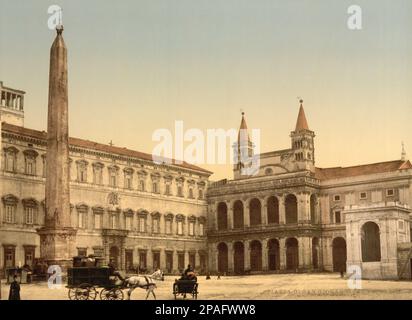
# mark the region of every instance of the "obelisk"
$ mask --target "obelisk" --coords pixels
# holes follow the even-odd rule
[[[49,87],[48,106],[46,170],[45,205],[46,207],[44,227],[38,230],[40,237],[40,254],[42,258],[46,260],[49,265],[58,265],[64,270],[70,265],[72,258],[75,254],[75,245],[76,229],[71,227],[70,218],[69,162],[68,107],[68,82],[67,59],[67,50],[62,36],[63,26],[60,25],[56,28],[57,34],[50,51]]]

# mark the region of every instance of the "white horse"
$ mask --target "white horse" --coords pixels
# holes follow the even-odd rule
[[[147,293],[146,297],[146,301],[151,292],[155,300],[156,298],[156,294],[155,296],[154,289],[156,288],[156,284],[155,280],[159,280],[164,281],[164,276],[163,272],[159,269],[152,274],[146,276],[142,275],[132,276],[125,279],[125,284],[128,289],[129,287],[128,293],[127,291],[128,296],[128,300],[130,300],[131,295],[134,290],[134,289],[139,288],[146,289]]]

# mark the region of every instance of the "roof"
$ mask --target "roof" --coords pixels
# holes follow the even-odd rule
[[[309,129],[302,103],[300,105],[297,121],[296,124],[295,131],[308,130],[310,130]]]
[[[82,139],[70,137],[69,140],[69,144],[74,147],[79,147],[118,155],[131,157],[153,162],[152,154],[145,153],[138,151],[132,150],[125,148],[113,146]],[[19,134],[42,140],[47,140],[47,133],[44,131],[40,131],[19,126],[14,125],[4,122],[2,124],[2,130],[17,134]],[[198,171],[208,174],[212,174],[213,172],[207,170],[197,166],[188,163],[183,161],[182,163],[176,163],[176,159],[171,159],[173,165],[187,169]]]
[[[244,112],[242,112],[242,117],[240,126],[238,134],[238,141],[242,140],[241,139],[245,141],[249,141],[250,140],[249,135],[247,130],[247,126],[246,121],[244,116]]]
[[[408,160],[405,161],[401,160],[395,160],[393,161],[381,162],[377,163],[346,167],[322,168],[315,168],[315,175],[317,179],[324,180],[333,179],[364,175],[375,174],[380,173],[391,172],[399,170],[410,169],[412,168],[411,162]]]

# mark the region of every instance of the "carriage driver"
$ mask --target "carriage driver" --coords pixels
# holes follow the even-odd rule
[[[111,258],[109,264],[108,264],[110,275],[111,276],[117,276],[120,280],[124,281],[126,279],[124,278],[123,278],[119,271],[117,271],[115,267],[114,260],[115,259]]]
[[[184,270],[184,276],[186,276],[189,274],[187,273],[193,272],[194,272],[194,271],[191,265],[189,264],[188,263],[187,269]]]

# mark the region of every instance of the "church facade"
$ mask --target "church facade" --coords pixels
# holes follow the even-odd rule
[[[394,279],[411,277],[411,253],[410,206],[412,199],[412,166],[403,153],[402,159],[350,167],[322,168],[315,167],[315,134],[309,128],[301,101],[296,127],[291,133],[291,148],[257,155],[261,162],[255,175],[242,175],[242,169],[249,164],[240,161],[233,167],[234,179],[212,182],[208,189],[209,212],[208,218],[209,267],[216,272],[234,274],[269,272],[309,272],[322,270],[340,272],[349,269],[364,278]],[[239,154],[253,155],[253,144],[244,133],[245,142],[240,139],[237,146]],[[242,115],[240,130],[247,130],[245,119]]]

